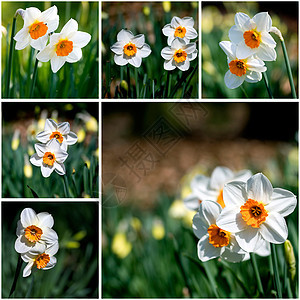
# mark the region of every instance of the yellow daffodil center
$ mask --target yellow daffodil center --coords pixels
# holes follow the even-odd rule
[[[73,42],[68,40],[60,40],[59,43],[56,44],[56,52],[57,56],[68,56],[73,50]]]
[[[186,60],[187,54],[186,52],[181,49],[177,49],[179,50],[176,50],[173,56],[174,60],[178,63],[183,62]]]
[[[41,254],[40,253],[36,259],[35,258],[35,263],[38,269],[44,268],[48,264],[50,260],[50,256],[48,254],[44,253]]]
[[[128,56],[132,56],[136,54],[137,50],[135,44],[134,44],[130,42],[124,46],[124,53]]]
[[[39,38],[40,37],[44,36],[47,32],[48,28],[43,22],[38,22],[36,21],[30,26],[29,31],[31,38],[35,40]]]
[[[57,131],[53,132],[52,133],[50,136],[50,140],[51,139],[55,138],[56,139],[61,143],[63,142],[63,137],[61,133]]]
[[[178,26],[175,30],[174,36],[177,37],[181,38],[185,37],[186,32],[186,28],[184,27]]]
[[[246,74],[247,67],[245,61],[243,60],[239,60],[238,59],[231,61],[229,64],[229,68],[231,73],[240,77]]]
[[[27,239],[29,241],[34,243],[40,240],[43,233],[43,231],[38,227],[34,225],[30,225],[32,226],[28,226],[25,230],[25,236]]]
[[[223,247],[228,245],[230,240],[230,233],[227,231],[223,230],[216,225],[215,224],[211,224],[207,230],[209,234],[209,243],[213,245],[213,246],[217,248],[219,247]]]
[[[249,225],[255,228],[259,228],[260,224],[261,224],[265,221],[268,214],[265,208],[264,209],[264,204],[252,199],[248,199],[246,203],[242,206],[240,208],[240,212],[242,215],[243,220]]]
[[[223,209],[225,206],[225,204],[223,198],[223,189],[221,189],[219,194],[217,198],[217,203],[219,203]]]
[[[261,39],[261,37],[260,33],[259,33],[254,30],[248,30],[250,31],[245,31],[243,35],[245,42],[246,45],[253,49],[259,47]]]
[[[56,159],[54,153],[48,152],[46,152],[43,157],[43,161],[46,165],[50,166],[54,166],[53,165]]]

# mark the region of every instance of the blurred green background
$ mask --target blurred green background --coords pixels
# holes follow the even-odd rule
[[[30,275],[29,277],[23,278],[22,273],[27,263],[23,262],[20,276],[19,276],[13,298],[98,298],[99,270],[98,262],[99,264],[98,251],[99,247],[98,214],[99,207],[98,203],[92,202],[43,202],[9,202],[2,202],[2,297],[7,299],[14,279],[18,258],[18,254],[14,248],[14,244],[17,237],[15,233],[17,226],[17,222],[20,218],[21,211],[27,207],[32,208],[36,213],[47,212],[53,216],[54,220],[54,224],[53,228],[58,234],[60,247],[56,255],[57,263],[55,267],[49,270],[38,270]]]
[[[209,176],[216,166],[226,166],[235,171],[250,169],[254,174],[260,172],[266,175],[274,187],[281,187],[298,195],[298,103],[210,103],[189,102],[185,103],[117,103],[102,103],[103,122],[102,135],[103,144],[102,157],[103,186],[102,207],[102,297],[107,298],[190,298],[216,298],[215,285],[221,298],[261,298],[257,291],[257,285],[251,261],[234,264],[215,259],[202,264],[197,257],[197,239],[192,232],[191,223],[194,212],[186,210],[181,199],[190,192],[190,181],[197,173]],[[270,257],[257,257],[258,265],[266,297],[271,298],[275,297]],[[298,207],[294,212],[286,218],[289,232],[288,238],[293,245],[296,259],[296,271],[298,268]],[[145,140],[145,132],[150,132],[157,140],[161,139],[162,143],[172,143],[180,134],[180,139],[163,155],[159,155],[154,148],[155,141]],[[278,256],[281,283],[285,283],[287,271],[283,253],[283,245],[276,245]],[[157,126],[156,134],[150,129],[159,120],[164,120],[168,123],[161,132]],[[298,292],[298,270],[292,294],[297,298]],[[131,168],[126,168],[122,163],[121,159],[126,159]],[[288,291],[284,286],[282,295],[288,298]],[[133,145],[137,145],[148,155],[145,159],[139,148]],[[140,180],[135,176],[134,171],[141,176]],[[167,132],[167,137],[159,135],[163,132]],[[155,164],[151,167],[151,154]],[[145,175],[143,167],[148,168]]]
[[[80,61],[73,63],[67,63],[55,74],[51,71],[50,62],[44,63],[39,62],[38,67],[37,79],[33,98],[98,98],[99,84],[98,59],[99,51],[98,47],[99,39],[99,32],[98,27],[99,23],[98,2],[83,2],[2,2],[2,58],[1,62],[2,68],[2,96],[5,88],[9,46],[10,42],[12,21],[16,10],[20,8],[25,9],[33,6],[43,11],[54,5],[58,7],[59,25],[56,31],[58,34],[71,17],[78,22],[78,30],[91,34],[91,41],[82,50],[83,55]],[[10,85],[10,98],[29,98],[29,93],[31,81],[35,60],[35,53],[33,48],[29,46],[22,50],[14,50],[13,59],[12,75]],[[22,28],[24,23],[21,17],[17,16],[16,33]]]
[[[133,87],[134,93],[132,98],[136,98],[135,87],[137,81],[139,86],[140,94],[138,98],[167,98],[164,92],[167,82],[167,73],[172,74],[170,81],[171,84],[169,98],[194,98],[198,98],[198,57],[191,62],[189,71],[182,72],[177,68],[172,71],[166,71],[163,67],[164,60],[161,56],[161,50],[167,46],[167,37],[163,35],[162,28],[167,24],[171,23],[171,19],[175,16],[181,18],[189,16],[194,18],[195,23],[194,27],[199,34],[198,25],[198,2],[173,2],[166,1],[162,2],[102,2],[102,98],[117,98],[122,97],[126,88],[126,84],[120,85],[123,78],[126,80],[126,66],[122,67],[114,63],[114,53],[109,49],[113,44],[117,42],[117,34],[123,29],[129,30],[135,35],[144,33],[146,42],[151,48],[152,51],[149,57],[143,58],[141,68],[130,67],[131,73],[131,78],[130,83]],[[183,83],[187,75],[188,84],[184,90],[184,83],[174,89],[175,85],[179,82]],[[199,51],[198,37],[190,42],[196,42],[198,51]],[[192,67],[197,68],[194,74],[191,73],[193,69]],[[174,91],[174,95],[170,96],[172,91]],[[136,78],[135,72],[138,73]]]
[[[99,178],[98,167],[99,163],[98,146],[98,113],[99,107],[98,103],[84,102],[86,103],[18,103],[16,108],[16,103],[2,103],[2,123],[2,196],[15,198],[24,197],[34,197],[28,186],[36,192],[39,197],[44,197],[48,198],[57,197],[65,197],[63,179],[63,177],[54,172],[47,179],[42,176],[40,168],[32,165],[29,161],[30,156],[35,153],[34,144],[39,142],[34,138],[38,133],[44,130],[44,126],[46,118],[53,118],[57,123],[66,122],[70,122],[70,130],[76,133],[78,137],[78,141],[76,144],[69,146],[67,151],[69,155],[64,164],[66,168],[66,174],[68,179],[70,195],[72,197],[86,197],[99,198]]]
[[[232,90],[226,87],[224,80],[224,76],[228,69],[226,55],[220,47],[218,42],[225,41],[229,41],[228,33],[230,28],[235,24],[234,17],[237,12],[242,12],[248,14],[252,19],[258,12],[268,12],[272,20],[272,25],[278,28],[281,32],[284,38],[291,66],[296,92],[298,95],[298,2],[287,1],[263,2],[210,2],[206,1],[202,3],[202,98],[269,98],[263,78],[260,82],[254,84],[245,82],[241,85],[245,89],[246,95],[240,87]],[[292,98],[290,86],[286,70],[282,49],[279,38],[275,34],[271,34],[276,42],[277,59],[273,62],[265,62],[267,69],[266,73],[268,78],[270,87],[274,98]]]

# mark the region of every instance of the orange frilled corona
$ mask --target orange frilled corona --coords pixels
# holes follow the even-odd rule
[[[58,44],[56,44],[56,52],[57,56],[68,56],[73,50],[73,42],[68,40],[60,40]]]
[[[124,46],[124,53],[128,56],[132,56],[136,54],[137,50],[135,44],[134,44],[130,42]]]
[[[177,49],[179,50],[176,50],[173,56],[174,60],[178,63],[183,62],[185,61],[187,57],[187,53],[183,50],[181,49]]]
[[[41,254],[40,253],[36,259],[35,258],[35,263],[38,269],[43,269],[41,268],[47,267],[45,266],[49,263],[50,259],[50,256],[48,254],[44,253]]]
[[[253,227],[254,228],[259,228],[260,225],[265,221],[268,214],[263,204],[257,201],[252,199],[248,199],[246,203],[242,206],[240,208],[240,212],[242,215],[243,220],[249,225]]]
[[[261,37],[260,33],[259,33],[254,30],[248,30],[250,31],[245,31],[243,35],[245,42],[246,45],[253,49],[259,47],[261,39]]]
[[[213,246],[217,248],[226,246],[229,244],[230,240],[230,233],[227,231],[223,230],[216,225],[215,224],[211,224],[207,230],[209,234],[209,243],[213,245]]]
[[[237,59],[232,61],[229,63],[229,68],[231,73],[235,75],[240,77],[246,74],[247,69],[245,60],[241,60]]]
[[[34,243],[40,240],[43,233],[42,229],[34,225],[30,225],[32,226],[28,226],[25,230],[25,236],[27,239],[29,241],[33,243]]]
[[[53,132],[52,133],[50,136],[50,139],[56,138],[59,142],[60,143],[64,142],[63,141],[63,137],[61,133],[57,131]]]
[[[43,36],[47,33],[48,29],[47,25],[42,22],[34,22],[30,27],[29,31],[31,38],[35,40]]]
[[[184,27],[178,26],[175,30],[175,31],[174,35],[175,37],[184,38],[186,34],[186,28]]]
[[[54,154],[54,153],[49,152],[45,152],[44,156],[43,157],[43,161],[46,165],[51,166],[53,166],[54,162],[55,162],[56,158]]]

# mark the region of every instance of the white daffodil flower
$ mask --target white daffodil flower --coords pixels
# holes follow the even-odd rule
[[[50,119],[47,119],[45,123],[44,131],[43,131],[36,135],[36,139],[42,143],[46,143],[52,139],[56,139],[60,142],[61,148],[65,151],[67,151],[68,145],[72,145],[76,143],[77,141],[77,135],[73,132],[70,131],[70,124],[67,122],[65,122],[57,124],[54,120]]]
[[[45,248],[41,251],[32,251],[32,250],[26,253],[21,254],[21,257],[23,261],[27,263],[23,271],[23,277],[27,277],[31,274],[32,270],[32,269],[35,265],[37,269],[48,270],[52,268],[56,265],[57,260],[54,256],[57,252],[59,248],[59,246],[58,242],[57,242],[48,247],[43,247]]]
[[[115,53],[114,58],[114,62],[118,65],[123,66],[128,64],[128,63],[132,65],[137,68],[141,66],[142,58],[146,58],[151,54],[151,50],[149,45],[145,43],[145,35],[141,34],[134,36],[131,31],[122,29],[117,36],[117,42],[110,47],[111,51]]]
[[[91,39],[91,35],[89,33],[78,31],[78,23],[74,19],[70,19],[63,27],[60,33],[55,33],[50,36],[50,42],[42,51],[37,54],[37,59],[43,62],[47,62],[50,60],[52,72],[55,73],[66,63],[64,62],[74,63],[80,60],[82,56],[82,52],[81,48],[85,47]]]
[[[227,261],[234,262],[238,262],[243,261],[249,259],[249,254],[241,249],[241,248],[236,242],[234,234],[224,230],[216,225],[216,221],[220,214],[222,210],[221,206],[217,203],[213,201],[208,200],[201,203],[198,213],[194,216],[193,221],[193,228],[194,234],[200,239],[197,246],[198,250],[198,256],[201,261],[204,262],[214,258],[220,257]]]
[[[252,172],[249,170],[242,170],[238,172],[233,172],[228,168],[219,166],[214,169],[210,177],[202,175],[196,175],[191,182],[190,186],[191,186],[192,193],[183,199],[185,205],[188,209],[193,210],[197,210],[201,202],[208,200],[214,201],[220,204],[223,209],[225,206],[223,198],[223,189],[225,184],[234,181],[241,181],[245,182],[252,176]]]
[[[162,49],[161,54],[161,55],[165,60],[164,65],[164,69],[170,71],[170,70],[174,70],[177,66],[181,71],[185,71],[189,69],[190,65],[190,61],[194,60],[197,56],[198,51],[196,48],[196,43],[187,43],[182,39],[177,37],[172,41],[171,46],[166,47]]]
[[[294,194],[289,191],[279,188],[273,188],[269,180],[263,174],[259,173],[249,178],[246,183],[240,182],[232,182],[225,185],[223,192],[225,207],[217,220],[216,224],[225,230],[233,232],[240,247],[246,251],[251,252],[256,251],[264,240],[268,242],[278,244],[282,243],[287,239],[288,231],[284,217],[292,213],[296,206],[297,200]]]
[[[42,50],[46,46],[48,39],[48,34],[55,31],[59,24],[59,17],[57,13],[57,6],[53,6],[43,12],[33,6],[24,10],[22,16],[24,20],[24,25],[22,29],[14,36],[14,40],[16,40],[16,44],[15,48],[18,50],[22,50],[29,45],[38,50]]]
[[[170,47],[175,38],[178,37],[183,39],[186,43],[187,44],[189,43],[191,39],[195,39],[198,35],[197,31],[193,28],[194,24],[194,21],[192,17],[185,17],[181,19],[177,16],[173,17],[170,24],[165,25],[163,29],[162,30],[163,34],[168,37],[168,38],[167,42]]]
[[[261,80],[262,76],[261,72],[265,72],[267,69],[263,61],[255,56],[251,56],[243,59],[237,55],[237,45],[234,44],[228,41],[223,41],[219,43],[220,46],[227,56],[228,66],[229,64],[229,69],[226,73],[224,79],[225,83],[228,88],[233,89],[238,87],[245,81],[251,83],[255,83]]]
[[[272,24],[272,20],[267,12],[262,12],[255,15],[252,19],[247,15],[243,13],[237,13],[235,16],[235,25],[230,28],[229,33],[229,38],[233,43],[237,44],[237,48],[236,52],[237,56],[241,59],[245,59],[250,56],[256,54],[261,60],[266,61],[275,61],[277,56],[275,51],[276,43],[273,38],[269,33],[271,30]]]
[[[56,138],[52,138],[47,144],[35,144],[36,153],[31,156],[30,161],[32,164],[38,167],[41,167],[41,172],[44,177],[49,177],[54,170],[60,175],[65,175],[65,167],[63,163],[67,159],[68,155],[66,151],[61,148],[60,143]]]
[[[43,252],[45,247],[53,244],[57,242],[58,238],[57,234],[52,228],[54,224],[54,220],[50,213],[44,212],[36,214],[34,210],[30,208],[26,208],[21,212],[20,219],[17,224],[16,234],[18,237],[15,243],[15,250],[19,253],[24,253],[30,251]]]

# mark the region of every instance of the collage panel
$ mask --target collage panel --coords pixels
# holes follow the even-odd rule
[[[195,1],[178,2],[174,1],[155,2],[149,1],[122,2],[108,1],[102,1],[102,90],[102,99],[199,99],[199,79],[198,75],[199,65],[199,41],[198,37],[199,27],[199,3]]]
[[[73,1],[53,2],[37,1],[33,2],[1,1],[2,17],[2,41],[1,52],[2,82],[1,91],[2,99],[12,98],[19,99],[38,99],[49,98],[53,99],[66,98],[84,99],[89,98],[99,99],[99,1],[88,1],[77,2]]]
[[[99,273],[99,214],[99,202],[33,202],[3,201],[1,206],[2,212],[2,226],[1,230],[2,238],[2,298],[35,298],[39,299],[46,298],[98,298]]]
[[[40,102],[21,103],[9,102],[3,102],[2,108],[2,198],[94,198],[99,199],[99,160],[98,123],[99,104],[95,102],[54,102],[50,103]]]
[[[272,298],[275,294],[280,298],[297,298],[298,276],[298,209],[297,205],[298,185],[298,103],[250,102],[235,103],[213,102],[205,103],[193,102],[151,103],[102,103],[102,174],[103,178],[102,213],[102,298]]]
[[[293,1],[242,1],[234,2],[220,1],[216,2],[202,1],[202,29],[202,81],[201,92],[204,99],[264,99],[298,99],[299,61],[298,39],[299,31],[298,27],[299,21],[299,1]]]

